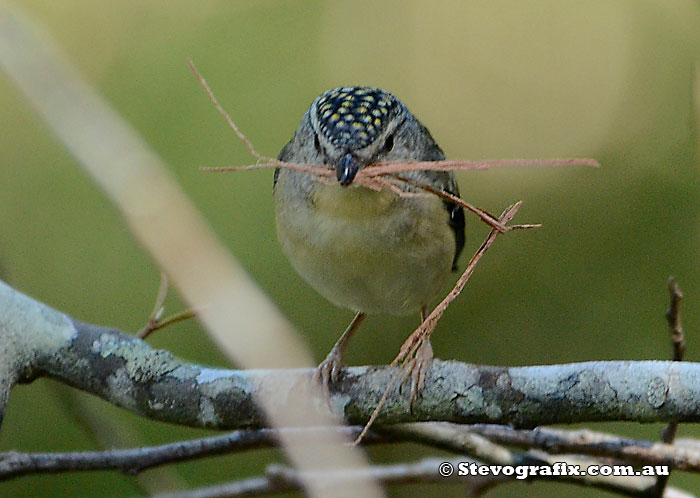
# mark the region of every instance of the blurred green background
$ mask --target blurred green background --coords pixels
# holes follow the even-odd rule
[[[667,278],[675,274],[685,294],[683,320],[688,336],[687,360],[700,361],[700,178],[698,149],[700,2],[676,0],[506,1],[489,2],[439,1],[148,1],[27,0],[14,2],[53,36],[84,75],[164,159],[219,236],[304,335],[320,361],[352,317],[350,312],[334,308],[305,284],[285,260],[275,239],[270,170],[223,175],[200,172],[199,165],[249,164],[252,159],[215,110],[185,64],[191,56],[235,120],[263,154],[275,155],[291,136],[308,104],[323,90],[342,84],[370,84],[393,91],[427,125],[450,159],[587,156],[599,159],[603,168],[514,169],[458,173],[463,198],[495,213],[517,199],[525,201],[516,221],[543,223],[543,228],[501,237],[478,267],[470,283],[442,320],[432,342],[437,357],[500,365],[544,364],[602,359],[667,359],[671,355],[666,324]],[[135,331],[145,323],[157,291],[159,270],[126,229],[119,215],[4,76],[0,75],[0,277],[16,288],[82,320]],[[159,443],[208,434],[202,431],[146,421],[46,379],[15,389],[0,439],[0,451],[62,451]],[[179,465],[133,477],[106,472],[23,478],[0,485],[1,496],[130,496],[148,491],[199,486],[261,473],[268,462],[283,460],[276,451],[261,451]],[[351,344],[347,358],[350,364],[388,363],[418,319],[381,316],[369,318]],[[228,365],[195,321],[156,333],[150,342],[192,362]],[[487,496],[600,496],[600,492],[549,483],[501,485]],[[411,445],[369,449],[374,461],[413,460],[437,452]],[[462,486],[393,487],[391,496],[463,496]],[[589,424],[587,427],[656,440],[661,425]],[[473,252],[489,229],[470,216],[467,248]],[[670,482],[691,491],[700,490],[700,477],[675,473]],[[700,436],[698,427],[681,426],[679,437]],[[171,313],[184,307],[174,294],[166,302]]]

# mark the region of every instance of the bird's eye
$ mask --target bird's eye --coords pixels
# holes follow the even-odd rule
[[[384,146],[385,151],[388,152],[392,150],[394,146],[394,135],[392,134],[387,137]]]
[[[314,145],[316,150],[319,154],[322,152],[321,149],[320,141],[319,140],[318,135],[314,134]]]

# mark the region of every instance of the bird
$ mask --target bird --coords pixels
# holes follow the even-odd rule
[[[315,99],[304,114],[293,136],[277,156],[280,161],[334,169],[335,175],[330,182],[323,182],[306,172],[279,167],[274,171],[273,192],[277,236],[284,253],[297,273],[319,293],[332,303],[355,312],[354,318],[314,374],[328,392],[343,368],[343,354],[351,337],[367,314],[405,315],[420,312],[421,321],[425,319],[429,303],[440,294],[451,272],[456,270],[458,258],[465,244],[465,219],[462,207],[433,195],[402,196],[390,189],[375,190],[353,183],[358,172],[371,163],[390,161],[440,161],[446,157],[428,130],[395,95],[379,88],[367,86],[345,86],[328,90]],[[459,197],[459,189],[453,172],[415,170],[400,174],[406,178]],[[433,352],[429,339],[417,351],[409,368],[413,398],[422,389]],[[404,182],[402,190],[415,193],[416,187]]]

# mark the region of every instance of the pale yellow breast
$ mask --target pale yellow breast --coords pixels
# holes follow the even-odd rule
[[[318,212],[329,217],[355,220],[378,217],[386,213],[396,198],[396,194],[386,189],[378,192],[370,189],[355,186],[342,188],[336,185],[319,185],[315,192],[314,201]]]
[[[337,185],[319,185],[314,190],[311,203],[297,197],[284,195],[285,184],[277,184],[275,196],[278,237],[285,253],[298,273],[320,293],[338,306],[369,313],[405,314],[417,311],[431,302],[442,290],[449,275],[455,248],[454,236],[447,223],[448,215],[440,200],[434,197],[397,198],[396,194],[386,190],[379,192],[360,187],[341,187]]]

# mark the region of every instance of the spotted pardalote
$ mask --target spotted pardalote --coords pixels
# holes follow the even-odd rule
[[[295,269],[310,285],[334,304],[355,311],[356,317],[317,371],[325,386],[337,377],[342,365],[342,355],[349,338],[367,313],[403,314],[425,312],[426,308],[442,291],[464,245],[464,214],[461,207],[434,196],[401,196],[389,189],[377,191],[353,184],[357,172],[370,163],[384,161],[432,161],[444,159],[444,154],[429,132],[393,94],[374,87],[351,86],[329,90],[317,98],[305,113],[293,137],[278,155],[281,161],[331,167],[335,170],[337,181],[330,184],[318,181],[307,173],[284,169],[275,170],[274,195],[277,232],[283,251]],[[401,175],[459,196],[456,180],[451,172],[432,171],[411,171]],[[428,341],[417,354],[412,386],[417,389],[424,379],[425,370],[432,356],[432,350]]]

